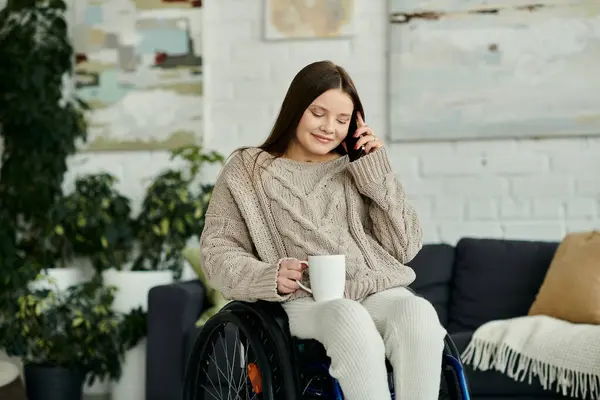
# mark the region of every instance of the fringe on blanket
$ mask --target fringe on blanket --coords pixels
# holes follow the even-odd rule
[[[545,390],[551,390],[553,384],[556,383],[556,392],[566,396],[585,399],[589,398],[595,400],[600,399],[600,376],[587,373],[583,373],[554,366],[531,358],[519,353],[505,344],[500,345],[478,339],[472,339],[460,358],[464,364],[471,364],[474,369],[479,369],[483,371],[494,369],[521,383],[527,378],[530,385],[535,375],[538,377],[541,385]]]

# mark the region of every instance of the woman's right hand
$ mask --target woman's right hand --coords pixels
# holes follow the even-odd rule
[[[308,267],[295,258],[288,258],[281,261],[280,264],[277,280],[277,291],[281,294],[289,294],[294,292],[300,288],[296,280],[302,280],[302,272]]]

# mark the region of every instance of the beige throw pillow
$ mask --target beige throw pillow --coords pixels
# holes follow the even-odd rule
[[[600,230],[591,232],[581,232],[568,234],[561,243],[558,248],[536,298],[529,311],[529,315],[546,315],[574,323],[595,324],[600,324]]]

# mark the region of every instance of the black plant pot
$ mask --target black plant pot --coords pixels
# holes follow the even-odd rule
[[[82,400],[83,394],[83,384],[85,375],[80,369],[74,368],[69,368],[32,364],[27,364],[24,368],[26,388],[28,400]]]

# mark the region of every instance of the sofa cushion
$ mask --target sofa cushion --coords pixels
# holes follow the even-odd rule
[[[465,238],[459,241],[456,247],[456,258],[454,270],[453,286],[449,310],[449,324],[448,328],[449,332],[472,331],[488,321],[512,318],[526,315],[540,287],[559,243]]]
[[[546,315],[578,324],[600,324],[600,230],[590,232],[572,232],[565,237],[559,246],[535,301],[529,311],[529,315]]]
[[[448,319],[448,310],[450,295],[450,284],[454,263],[454,247],[447,244],[429,244],[424,246],[414,259],[407,264],[416,272],[416,280],[409,286],[416,292],[428,300],[434,305],[443,326],[447,327]]]

